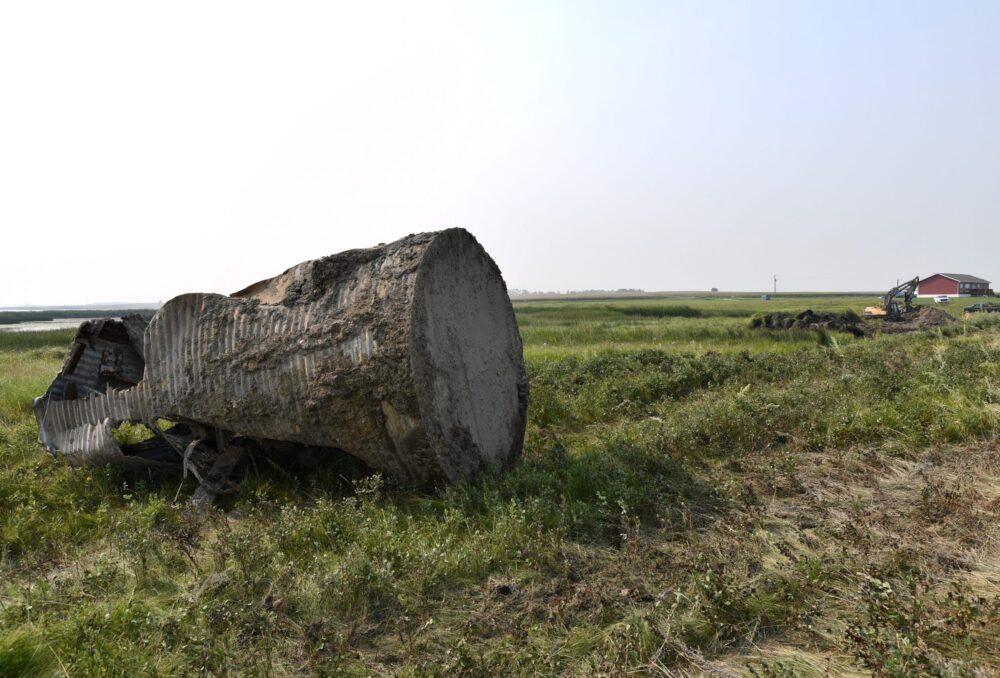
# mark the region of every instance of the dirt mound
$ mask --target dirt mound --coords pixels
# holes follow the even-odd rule
[[[944,311],[934,307],[922,307],[919,311],[915,320],[917,326],[921,329],[926,329],[953,324],[957,322],[956,318]]]
[[[795,315],[782,313],[760,314],[751,317],[750,327],[754,329],[770,330],[787,329],[821,329],[825,330],[847,332],[857,337],[866,336],[870,333],[869,329],[858,315],[852,311],[838,313],[818,312],[808,309]]]
[[[957,322],[953,316],[942,310],[931,306],[924,306],[900,320],[885,320],[880,329],[886,333],[899,333],[928,330],[949,325]]]
[[[816,312],[809,309],[794,315],[786,313],[758,314],[751,318],[750,327],[754,329],[770,330],[808,329],[847,332],[856,337],[869,337],[877,330],[886,333],[903,333],[933,329],[955,323],[956,319],[946,312],[931,306],[924,306],[899,319],[884,318],[866,322],[851,310],[842,313]]]

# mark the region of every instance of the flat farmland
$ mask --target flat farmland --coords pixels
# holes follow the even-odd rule
[[[930,331],[859,338],[840,332],[750,329],[753,314],[861,310],[875,297],[687,297],[515,302],[532,390],[524,457],[509,473],[458,486],[410,490],[394,487],[343,454],[308,472],[280,459],[260,460],[244,469],[242,491],[201,515],[188,508],[194,482],[108,468],[72,470],[40,448],[29,402],[58,370],[70,333],[0,335],[0,675],[245,675],[276,676],[593,675],[993,675],[1000,663],[1000,324],[990,316],[960,319],[963,300],[940,306],[957,322]]]
[[[657,298],[574,300],[546,300],[516,301],[515,306],[527,356],[534,359],[545,359],[612,351],[627,351],[647,348],[672,352],[736,351],[775,352],[795,351],[815,345],[822,339],[817,331],[795,331],[763,332],[749,328],[749,319],[756,314],[794,314],[809,309],[818,312],[854,312],[861,316],[865,307],[879,304],[877,294],[866,295],[778,296],[763,302],[759,295],[729,296],[696,296],[676,295]],[[962,308],[973,300],[962,299],[935,306],[931,300],[919,299],[916,306],[934,306],[958,318],[962,317]],[[847,333],[835,333],[839,343],[850,342],[853,338]]]

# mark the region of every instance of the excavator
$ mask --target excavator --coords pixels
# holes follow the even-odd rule
[[[864,318],[883,318],[896,319],[901,317],[913,310],[912,301],[916,294],[920,278],[916,277],[891,289],[883,296],[881,305],[864,308]],[[902,297],[902,303],[897,301],[897,297]]]

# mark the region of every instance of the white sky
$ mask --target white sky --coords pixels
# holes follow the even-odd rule
[[[780,290],[872,290],[935,271],[964,272],[1000,281],[1000,39],[1000,2],[540,2],[490,3],[6,2],[0,12],[0,305],[160,301],[186,291],[232,292],[300,261],[425,230],[464,225],[495,257],[511,288],[766,289],[777,272]]]

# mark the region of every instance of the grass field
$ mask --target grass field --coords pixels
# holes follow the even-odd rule
[[[761,352],[795,351],[827,340],[815,331],[805,331],[765,333],[749,329],[748,320],[756,313],[796,313],[806,309],[837,312],[851,310],[861,315],[865,307],[877,304],[875,295],[857,296],[777,297],[765,303],[759,296],[677,296],[658,299],[647,299],[576,301],[527,301],[515,303],[528,360],[594,355],[601,352],[646,349],[691,353],[744,351]],[[960,319],[965,300],[957,300],[937,307]],[[839,343],[851,342],[852,337],[847,334],[836,334]],[[921,299],[916,305],[934,305],[931,301]]]
[[[39,448],[29,404],[57,371],[70,335],[0,335],[0,676],[258,675],[262,676],[745,675],[992,675],[1000,669],[1000,326],[989,316],[924,333],[859,339],[813,331],[759,332],[746,326],[758,311],[859,310],[874,300],[857,298],[727,299],[689,297],[611,301],[530,301],[516,304],[532,386],[525,456],[510,474],[433,492],[401,491],[341,457],[310,476],[268,465],[248,470],[244,492],[201,516],[184,504],[194,488],[175,479],[135,478],[117,469],[70,470]],[[962,303],[941,307],[959,316]]]

